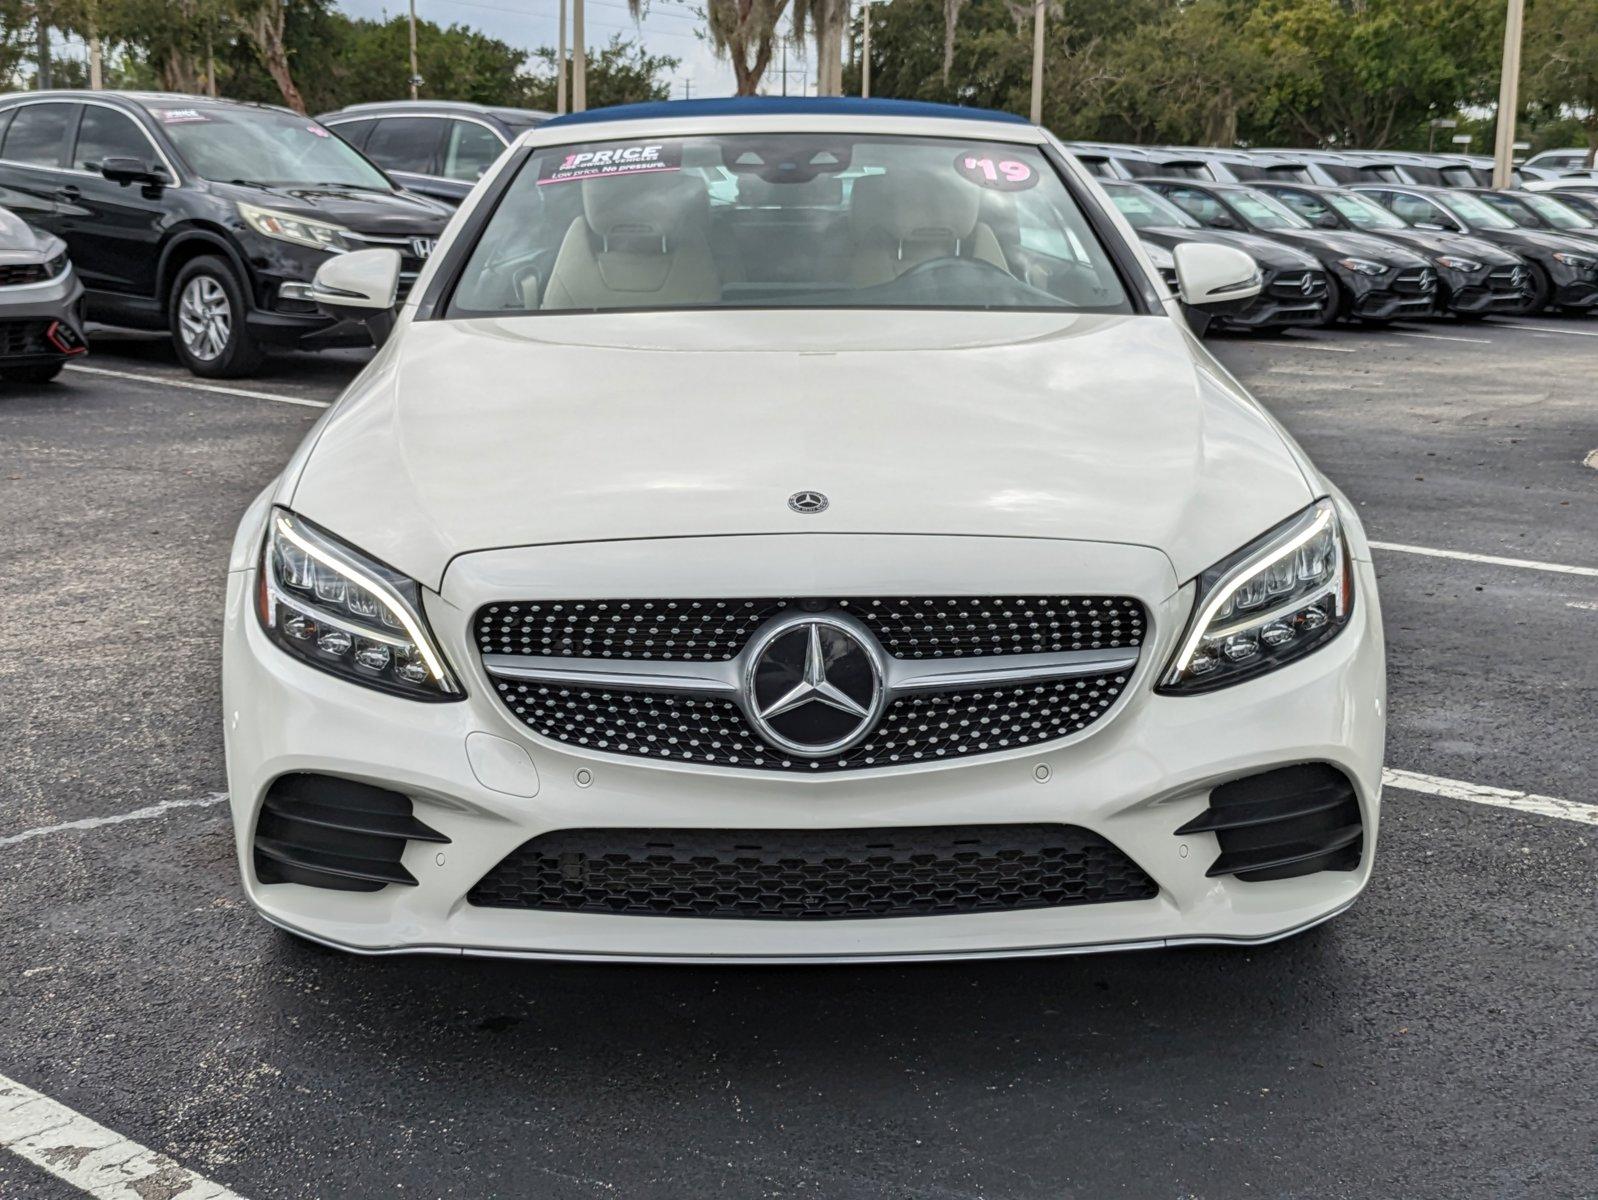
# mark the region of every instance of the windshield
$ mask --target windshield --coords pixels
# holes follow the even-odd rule
[[[1354,194],[1333,192],[1327,194],[1327,199],[1350,223],[1360,229],[1406,229],[1406,224],[1403,220],[1372,202]]]
[[[1149,189],[1138,186],[1113,186],[1106,189],[1113,203],[1133,227],[1138,229],[1158,227],[1201,228],[1200,223],[1184,211]]]
[[[1250,192],[1228,193],[1227,198],[1233,207],[1255,226],[1263,229],[1310,228],[1310,224],[1274,199],[1262,193]]]
[[[716,309],[745,307],[1011,309],[1130,312],[1132,307],[1106,252],[1063,182],[1036,146],[929,138],[751,132],[747,134],[575,144],[535,149],[522,163],[472,249],[448,309],[455,316],[558,311]]]
[[[149,110],[192,170],[206,180],[285,186],[339,185],[372,190],[393,191],[392,182],[347,143],[311,119],[272,109],[197,104],[189,107],[157,107]]]
[[[1546,196],[1535,194],[1528,194],[1520,198],[1524,204],[1531,208],[1549,224],[1560,229],[1574,230],[1592,228],[1592,223],[1574,209],[1559,201]]]
[[[1513,229],[1518,227],[1515,222],[1497,211],[1474,195],[1452,192],[1445,192],[1438,195],[1441,202],[1470,225],[1490,229]]]

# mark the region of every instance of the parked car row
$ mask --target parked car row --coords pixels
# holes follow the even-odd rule
[[[84,347],[83,321],[170,332],[179,359],[198,376],[233,377],[251,374],[270,347],[311,348],[366,344],[370,330],[330,314],[312,298],[311,278],[329,257],[358,249],[390,246],[401,256],[397,296],[404,297],[454,209],[518,135],[550,118],[537,111],[449,102],[398,102],[350,106],[314,120],[276,107],[167,93],[61,91],[0,96],[0,205],[17,219],[0,225],[0,376],[47,378]],[[1598,180],[1542,181],[1542,191],[1484,189],[1482,163],[1461,157],[1079,145],[1073,151],[1104,184],[1169,279],[1176,245],[1205,241],[1247,250],[1264,275],[1265,287],[1252,303],[1207,317],[1215,328],[1268,331],[1330,322],[1598,307]],[[717,236],[730,210],[763,206],[759,188],[724,171],[709,184],[713,251],[723,259],[729,251]],[[808,197],[818,217],[846,218],[848,174]],[[767,252],[780,255],[785,232],[773,229]]]
[[[1149,148],[1076,143],[1069,147],[1100,182],[1158,261],[1177,243],[1200,240],[1241,247],[1254,256],[1264,279],[1264,290],[1246,310],[1209,319],[1208,328],[1263,332],[1349,320],[1377,322],[1448,315],[1460,319],[1555,309],[1572,312],[1598,311],[1598,184],[1571,179],[1531,189],[1492,190],[1479,182],[1486,167],[1457,156]]]

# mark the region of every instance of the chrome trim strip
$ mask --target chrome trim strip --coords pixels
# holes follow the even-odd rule
[[[750,656],[747,649],[732,660],[718,661],[602,659],[490,653],[479,656],[489,676],[581,687],[618,688],[645,691],[674,691],[736,695]],[[885,689],[890,696],[902,693],[1031,683],[1133,669],[1140,659],[1137,650],[1114,649],[974,658],[970,659],[905,660],[886,658]],[[802,613],[795,620],[811,617]]]

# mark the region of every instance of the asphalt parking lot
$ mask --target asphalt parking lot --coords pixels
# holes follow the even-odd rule
[[[488,1196],[1153,1197],[1536,1197],[1598,1196],[1598,905],[1598,320],[1539,319],[1331,331],[1211,345],[1358,504],[1377,551],[1390,654],[1390,764],[1426,791],[1388,787],[1376,877],[1359,905],[1332,923],[1280,945],[954,965],[806,969],[614,967],[335,956],[284,939],[250,913],[239,891],[224,805],[217,645],[226,552],[237,518],[363,359],[355,352],[275,360],[259,378],[220,389],[195,388],[157,340],[108,335],[58,383],[0,394],[0,746],[0,1137],[30,1089],[138,1145],[83,1143],[109,1163],[145,1147],[177,1160],[126,1191],[147,1200],[232,1193],[247,1197]],[[24,1157],[0,1149],[0,1197],[82,1194]]]

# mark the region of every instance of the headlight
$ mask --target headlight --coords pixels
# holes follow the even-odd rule
[[[1439,265],[1446,268],[1468,273],[1472,273],[1482,269],[1482,263],[1466,258],[1450,255],[1442,255],[1436,260]]]
[[[420,586],[416,582],[345,545],[286,510],[273,509],[263,551],[257,590],[257,611],[265,631],[283,649],[311,665],[354,682],[383,691],[424,700],[458,699],[463,693],[431,637],[422,614]]]
[[[1346,258],[1338,261],[1338,265],[1357,273],[1368,275],[1378,275],[1386,273],[1388,267],[1383,264],[1369,260],[1357,258]]]
[[[340,226],[261,208],[239,201],[236,205],[240,215],[251,228],[264,236],[304,246],[338,252],[349,248],[344,236],[350,231]]]
[[[1564,265],[1578,271],[1588,271],[1598,268],[1598,259],[1591,256],[1565,251],[1555,251],[1552,257]]]
[[[1194,614],[1157,690],[1169,694],[1191,694],[1227,686],[1280,667],[1326,643],[1345,627],[1353,606],[1353,574],[1343,533],[1332,500],[1324,499],[1204,572],[1199,578]]]

